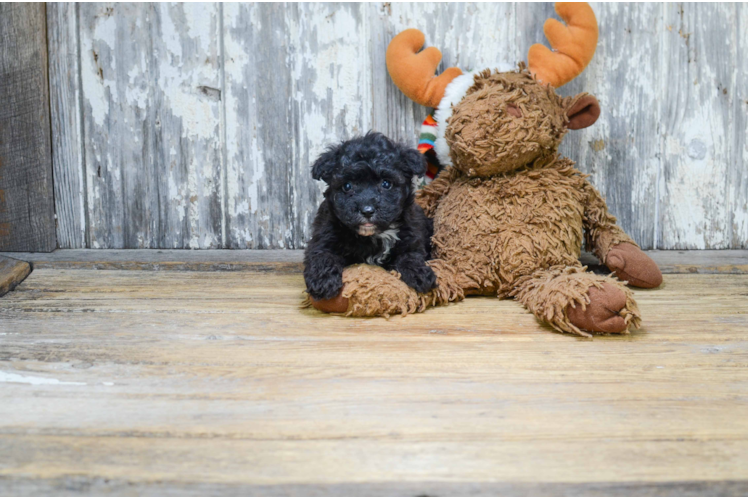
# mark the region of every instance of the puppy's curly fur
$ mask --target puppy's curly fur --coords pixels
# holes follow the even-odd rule
[[[335,298],[343,287],[342,275],[344,267],[359,263],[373,264],[399,272],[404,283],[423,294],[436,286],[436,275],[425,263],[430,257],[430,242],[433,226],[420,207],[414,203],[414,187],[413,178],[422,176],[426,169],[425,159],[418,151],[395,143],[382,134],[370,132],[365,135],[329,148],[312,166],[312,177],[328,184],[324,200],[318,210],[313,226],[313,236],[307,247],[304,260],[307,291],[314,300]]]

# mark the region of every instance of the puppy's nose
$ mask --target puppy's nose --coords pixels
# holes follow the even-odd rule
[[[375,212],[375,208],[370,205],[366,205],[361,208],[360,212],[366,217],[371,217]]]

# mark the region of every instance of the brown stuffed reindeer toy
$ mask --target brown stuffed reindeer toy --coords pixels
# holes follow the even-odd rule
[[[535,44],[528,53],[529,70],[522,64],[514,71],[487,70],[466,74],[456,68],[449,68],[438,77],[433,76],[442,54],[434,47],[421,51],[425,38],[419,30],[407,30],[394,37],[387,51],[387,65],[393,81],[407,96],[420,104],[437,107],[435,153],[445,170],[418,194],[417,201],[434,221],[433,254],[429,264],[437,276],[438,288],[420,295],[392,274],[375,266],[357,265],[344,270],[344,289],[336,299],[312,303],[320,310],[356,316],[383,316],[421,311],[430,306],[461,300],[468,295],[493,295],[503,298],[515,298],[540,319],[560,331],[589,336],[589,332],[622,333],[639,326],[640,316],[631,291],[617,278],[594,275],[579,263],[582,242],[621,279],[636,287],[657,288],[663,279],[657,266],[616,223],[600,194],[570,160],[559,156],[557,150],[566,131],[588,127],[598,119],[600,109],[596,98],[587,94],[560,98],[553,89],[576,77],[591,60],[597,41],[597,21],[588,4],[571,3],[556,5],[557,12],[567,25],[549,19],[543,28],[556,52]]]

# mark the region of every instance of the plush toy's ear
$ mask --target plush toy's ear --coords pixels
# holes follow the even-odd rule
[[[575,130],[585,128],[590,126],[596,122],[600,114],[600,107],[596,98],[589,94],[584,93],[576,96],[571,102],[566,111],[566,115],[569,121],[567,125],[567,129]]]
[[[407,175],[420,177],[425,174],[427,166],[426,158],[422,153],[415,149],[406,147],[402,147],[400,152],[401,160],[401,168]]]
[[[338,154],[339,148],[335,147],[332,147],[322,154],[315,162],[312,167],[312,177],[316,180],[322,180],[328,184],[338,164]]]

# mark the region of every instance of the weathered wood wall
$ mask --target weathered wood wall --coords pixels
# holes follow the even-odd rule
[[[46,24],[44,4],[18,3],[0,3],[0,251],[53,251],[56,246],[50,135],[50,117],[48,91]]]
[[[401,29],[414,26],[426,32],[427,42],[443,50],[444,64],[473,69],[501,60],[522,61],[530,44],[543,40],[542,21],[553,14],[552,4],[314,4],[49,4],[48,15],[58,239],[62,248],[302,248],[323,188],[310,178],[308,166],[326,144],[374,129],[413,144],[426,110],[408,101],[390,81],[383,61],[387,43]],[[587,91],[599,97],[604,113],[595,127],[568,134],[563,151],[591,176],[624,226],[644,248],[748,248],[748,60],[748,6],[723,3],[719,4],[592,4],[602,28],[598,53],[585,73],[560,91],[565,94]]]

